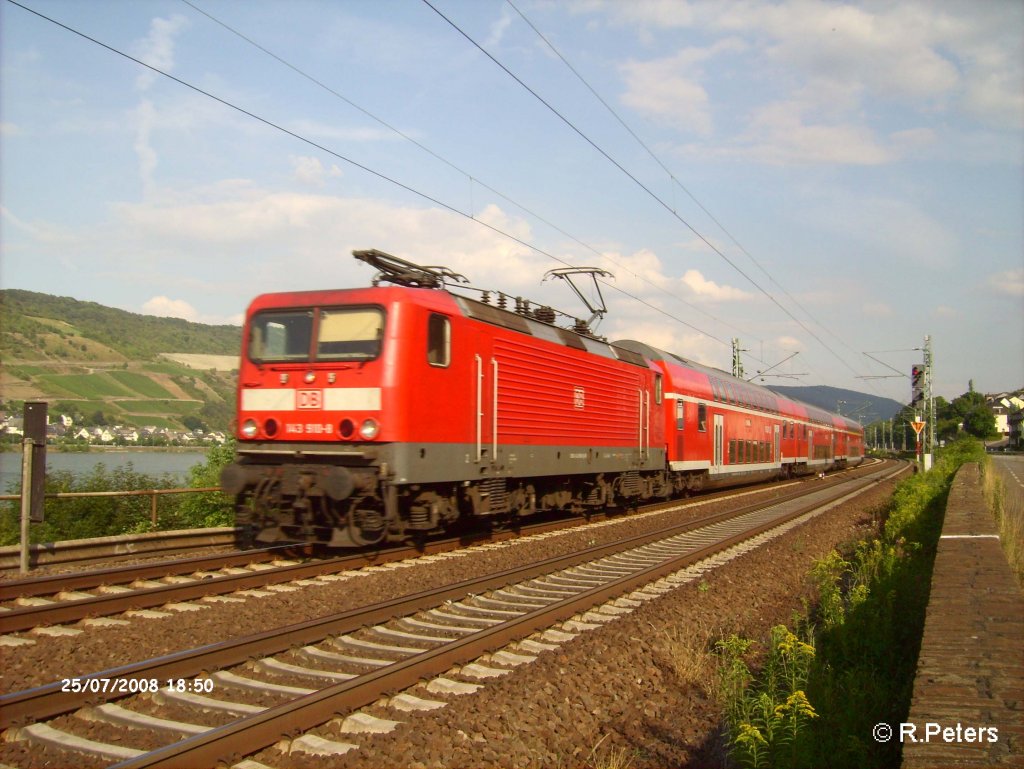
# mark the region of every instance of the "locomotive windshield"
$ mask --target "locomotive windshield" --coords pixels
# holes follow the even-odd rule
[[[369,360],[379,356],[383,336],[384,314],[379,308],[354,308],[293,310],[259,312],[251,318],[248,351],[249,358],[256,362],[292,362]]]

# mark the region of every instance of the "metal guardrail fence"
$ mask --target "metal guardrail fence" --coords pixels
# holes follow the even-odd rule
[[[164,555],[216,546],[232,546],[238,533],[234,526],[209,528],[150,532],[140,534],[120,535],[34,544],[30,544],[27,549],[30,567],[87,563],[119,556],[130,556],[139,557]],[[8,572],[19,569],[22,545],[0,546],[0,572]]]
[[[40,495],[44,501],[48,499],[129,497],[150,496],[150,517],[151,523],[155,528],[159,522],[158,507],[159,496],[177,494],[221,492],[221,487],[207,487],[113,491],[71,492],[51,492]],[[22,530],[21,543],[17,548],[20,552],[20,569],[23,574],[27,574],[33,563],[41,564],[40,555],[53,551],[59,543],[29,545],[27,506],[26,497],[33,497],[31,486],[26,493],[0,495],[0,501],[20,501],[22,509]]]
[[[220,492],[222,488],[218,487],[209,487],[115,491],[75,492],[60,492],[44,493],[44,499],[84,498],[93,497],[144,496],[151,496],[151,522],[155,527],[158,522],[158,511],[157,500],[160,495],[191,493],[199,493]],[[22,500],[22,494],[0,495],[0,501],[9,501]]]

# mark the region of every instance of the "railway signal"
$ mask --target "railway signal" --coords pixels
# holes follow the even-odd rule
[[[925,399],[926,369],[924,363],[916,364],[912,367],[911,377],[912,389],[911,406],[916,409],[922,405]]]

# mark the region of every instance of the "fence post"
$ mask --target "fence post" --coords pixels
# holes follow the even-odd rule
[[[31,487],[33,450],[34,442],[30,437],[24,437],[23,442],[20,531],[20,574],[27,574],[29,570],[30,515],[32,502],[32,492]]]
[[[20,570],[23,575],[29,572],[29,556],[30,522],[43,522],[46,456],[46,430],[48,422],[48,403],[39,401],[29,401],[24,403],[23,416],[23,449],[21,507],[21,539]]]
[[[158,519],[157,502],[158,497],[155,489],[151,491],[151,522],[153,529],[156,529]]]

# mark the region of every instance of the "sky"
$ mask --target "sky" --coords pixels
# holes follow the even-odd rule
[[[240,323],[249,300],[262,292],[368,286],[374,271],[351,257],[352,249],[375,248],[424,265],[446,265],[478,286],[522,296],[586,318],[590,314],[562,281],[542,279],[549,269],[595,265],[613,274],[601,288],[609,309],[596,331],[612,340],[632,338],[729,371],[734,337],[740,340],[745,375],[771,385],[832,385],[909,402],[909,372],[930,336],[934,359],[934,393],[950,399],[969,389],[997,392],[1024,387],[1024,7],[1019,0],[869,2],[617,0],[28,0],[0,0],[0,286],[68,296],[136,312],[210,323]]]

